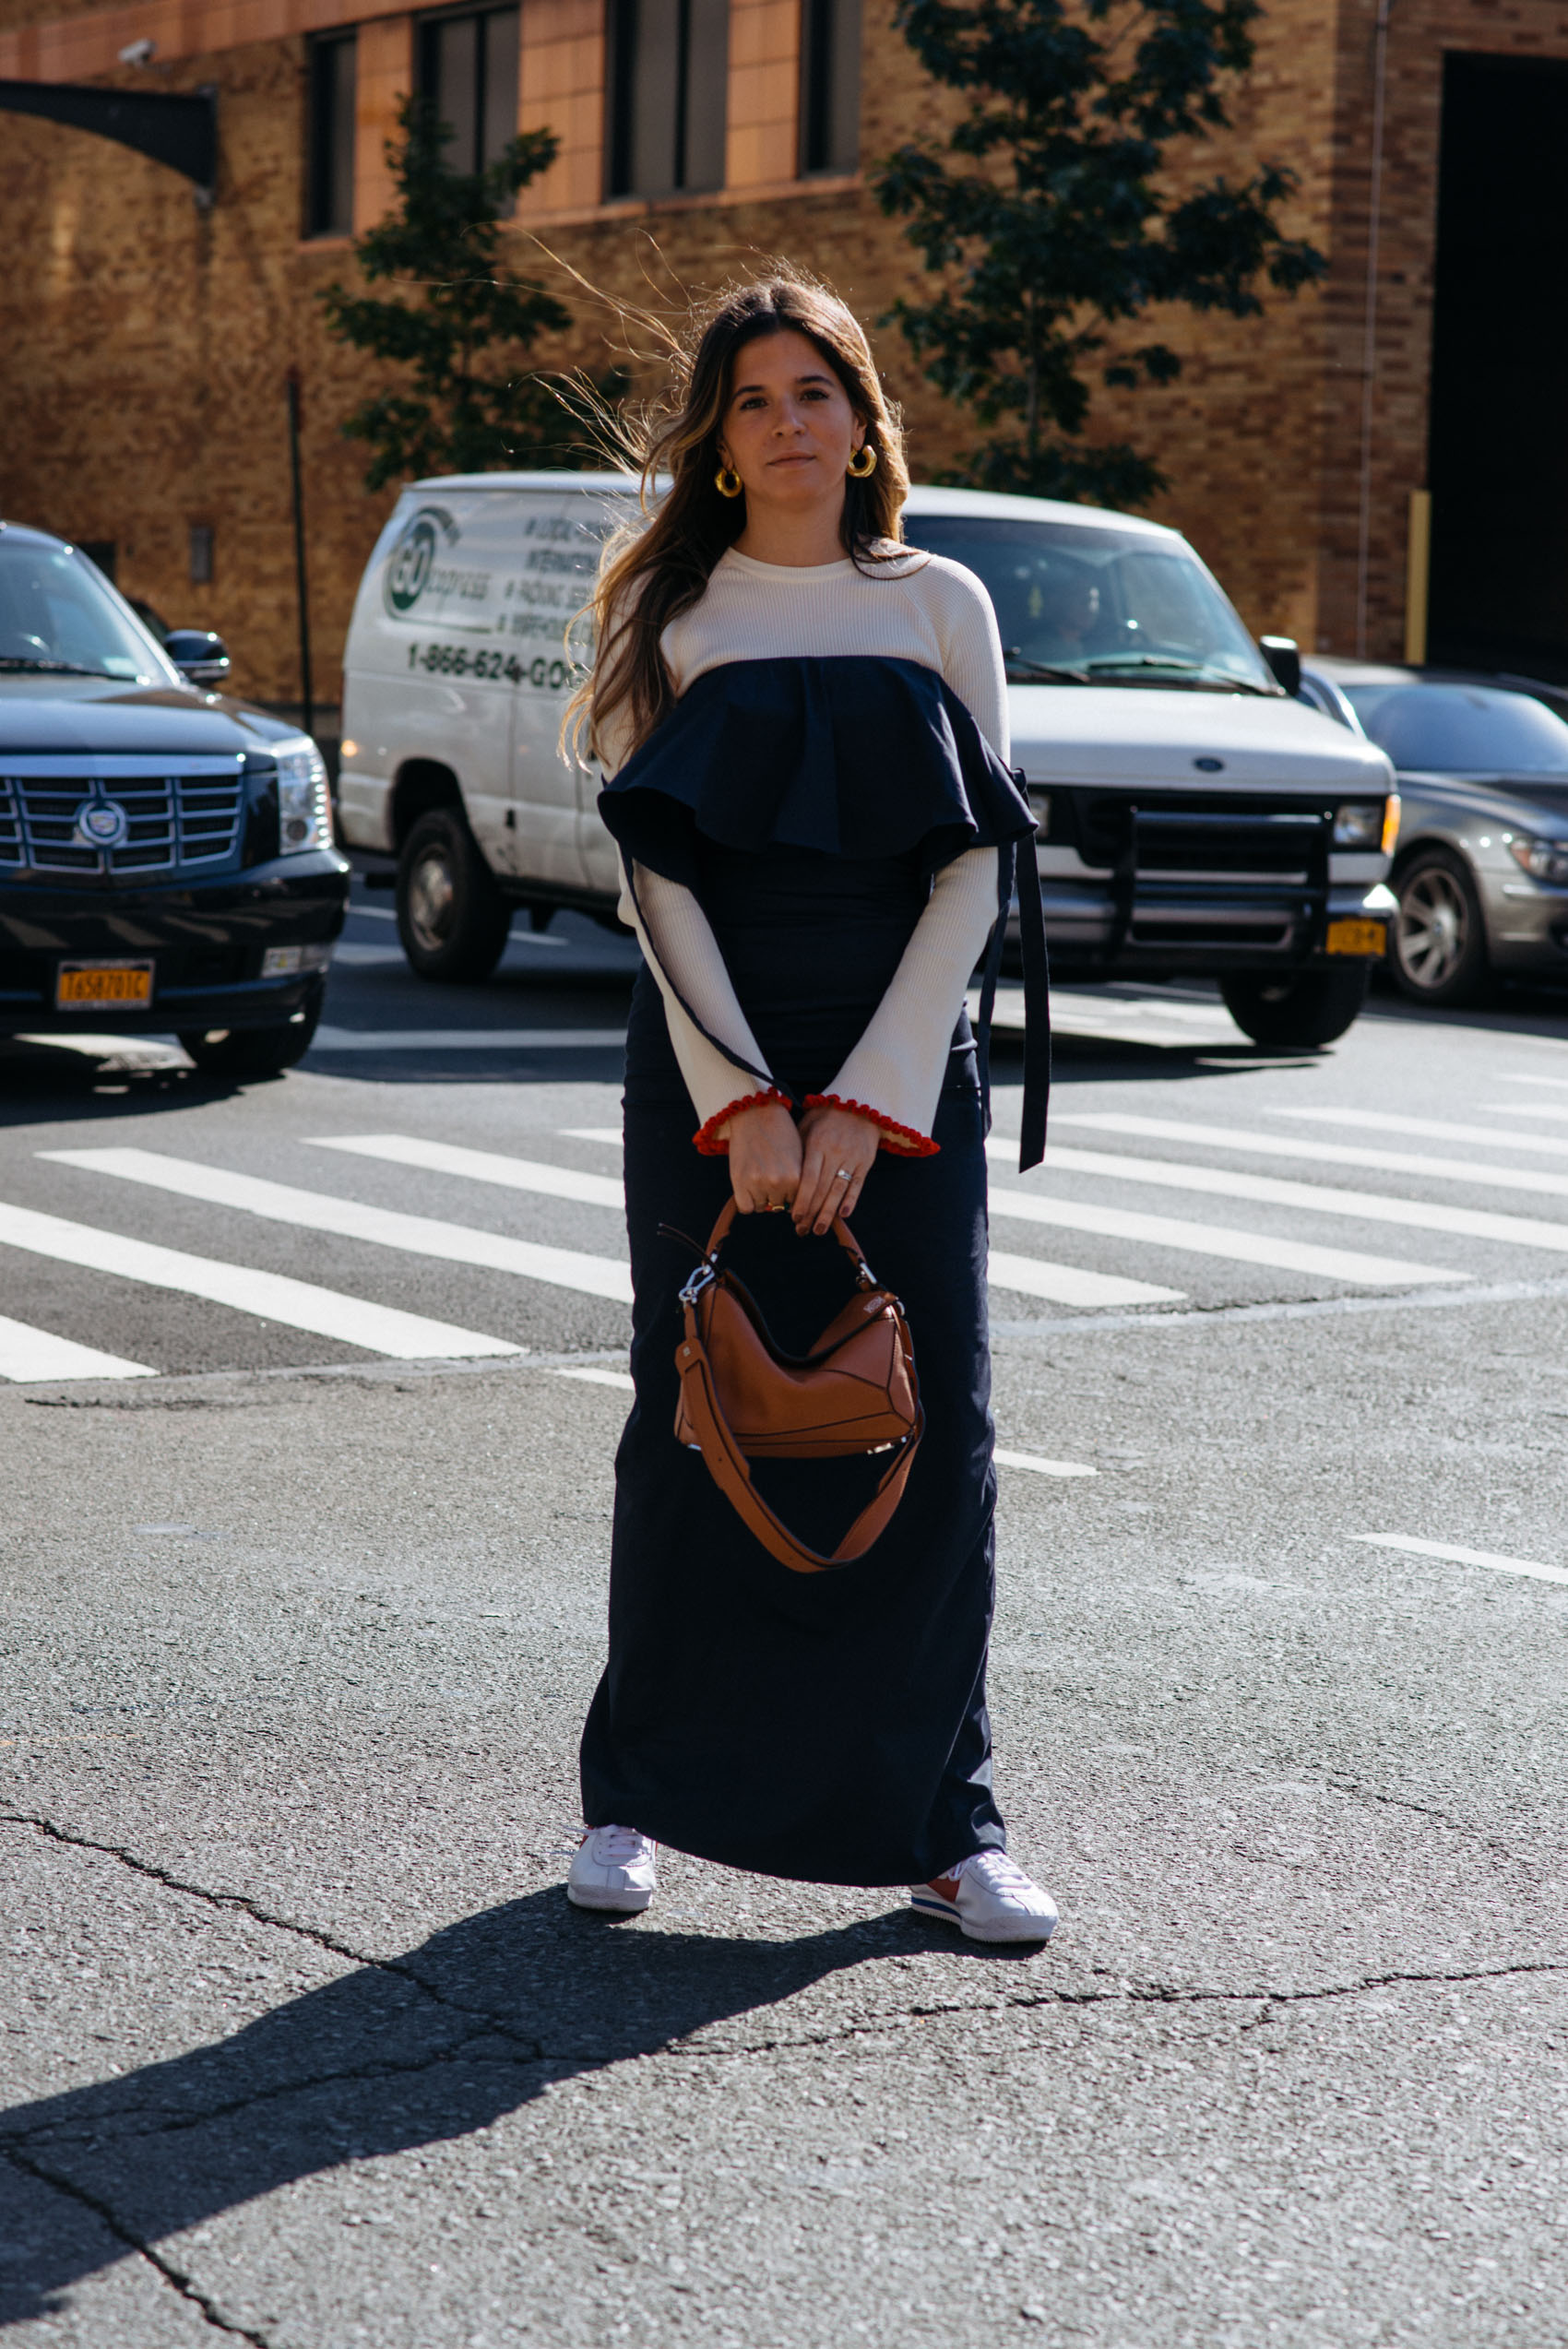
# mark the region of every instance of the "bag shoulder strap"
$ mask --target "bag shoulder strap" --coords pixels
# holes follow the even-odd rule
[[[925,1427],[923,1406],[873,1496],[830,1557],[807,1548],[790,1532],[755,1488],[749,1465],[738,1448],[719,1406],[694,1303],[688,1299],[684,1308],[685,1335],[676,1356],[686,1417],[696,1436],[708,1474],[755,1537],[780,1563],[797,1572],[818,1573],[856,1561],[873,1547],[897,1511]]]

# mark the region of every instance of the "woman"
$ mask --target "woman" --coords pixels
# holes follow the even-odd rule
[[[600,807],[623,852],[623,914],[644,945],[626,1044],[625,1174],[634,1286],[634,1407],[618,1453],[608,1660],[581,1743],[586,1834],[566,1884],[577,1905],[643,1911],[655,1892],[658,1842],[737,1868],[814,1881],[911,1885],[914,1906],[980,1940],[1045,1940],[1055,1906],[1005,1856],[984,1696],[994,1560],[982,1110],[964,991],[1011,885],[1012,841],[1034,827],[1006,769],[1007,715],[1001,647],[986,591],[963,567],[899,545],[903,450],[859,325],[826,289],[785,274],[732,291],[715,309],[687,369],[678,413],[641,453],[672,485],[647,526],[608,550],[595,598],[600,653],[573,715],[610,777]],[[845,1215],[876,1275],[903,1299],[912,1331],[928,1429],[897,1513],[864,1560],[837,1573],[792,1574],[754,1540],[695,1453],[674,1441],[679,1288],[695,1252],[731,1190],[742,1217],[728,1252],[784,1347],[804,1348],[845,1302],[842,1254],[821,1238]],[[828,1548],[861,1502],[867,1462],[778,1463],[757,1476],[790,1527]]]

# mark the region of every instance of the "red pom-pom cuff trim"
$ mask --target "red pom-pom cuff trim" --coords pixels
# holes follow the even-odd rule
[[[794,1107],[790,1097],[777,1087],[771,1086],[733,1100],[705,1121],[693,1138],[695,1148],[704,1156],[728,1156],[730,1145],[728,1137],[720,1137],[718,1130],[739,1112],[775,1102],[788,1108]]]
[[[903,1155],[924,1157],[939,1154],[940,1146],[933,1139],[895,1121],[873,1107],[832,1094],[806,1096],[804,1108],[835,1107],[869,1119],[899,1147]],[[882,1146],[889,1146],[885,1140]]]

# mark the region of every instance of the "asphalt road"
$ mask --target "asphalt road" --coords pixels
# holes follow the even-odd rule
[[[321,1050],[287,1080],[225,1094],[175,1052],[16,1048],[0,1062],[0,1441],[7,1473],[0,1804],[7,2090],[0,2120],[0,2319],[18,2343],[160,2349],[234,2336],[277,2349],[447,2349],[1063,2343],[1097,2349],[1568,2342],[1561,2250],[1568,2126],[1568,1945],[1562,1844],[1568,1584],[1568,1026],[1550,1002],[1418,1020],[1384,1000],[1335,1052],[1295,1063],[1252,1052],[1201,990],[1063,998],[1051,1157],[1029,1178],[993,1165],[1002,1583],[992,1684],[1000,1780],[1016,1853],[1056,1891],[1063,1927],[1039,1957],[988,1955],[909,1918],[897,1895],[778,1884],[671,1857],[649,1916],[618,1926],[570,1913],[558,1888],[576,1823],[575,1738],[598,1668],[625,1319],[613,1141],[626,950],[576,922],[516,944],[490,989],[437,994],[401,971],[383,898],[353,918]],[[997,1130],[1016,1121],[1004,1051]]]

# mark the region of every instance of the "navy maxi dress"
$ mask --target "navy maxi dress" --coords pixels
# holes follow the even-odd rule
[[[618,1822],[700,1857],[779,1877],[872,1886],[926,1881],[1006,1838],[994,1797],[984,1678],[993,1601],[994,1503],[986,1290],[987,1216],[981,1088],[968,1018],[959,1014],[934,1123],[935,1155],[878,1154],[854,1216],[854,1232],[877,1276],[901,1295],[910,1323],[928,1427],[898,1513],[872,1551],[853,1567],[809,1577],[790,1572],[758,1544],[712,1482],[700,1455],[676,1442],[678,1291],[697,1252],[661,1226],[705,1241],[731,1190],[727,1161],[693,1148],[695,1112],[672,1050],[659,986],[646,967],[636,980],[627,1044],[624,1159],[635,1299],[631,1365],[636,1397],[619,1448],[611,1576],[609,1657],[581,1740],[584,1817],[589,1827]],[[600,808],[625,857],[691,887],[706,913],[771,1078],[798,1102],[826,1090],[877,1009],[925,904],[933,869],[974,845],[1008,845],[1034,833],[1027,801],[937,673],[907,660],[855,658],[735,662],[702,677],[602,794]],[[849,1294],[842,1255],[831,1239],[799,1238],[787,1216],[740,1217],[726,1252],[785,1348],[807,1347]],[[875,1483],[876,1461],[760,1463],[757,1482],[797,1534],[829,1551]]]

